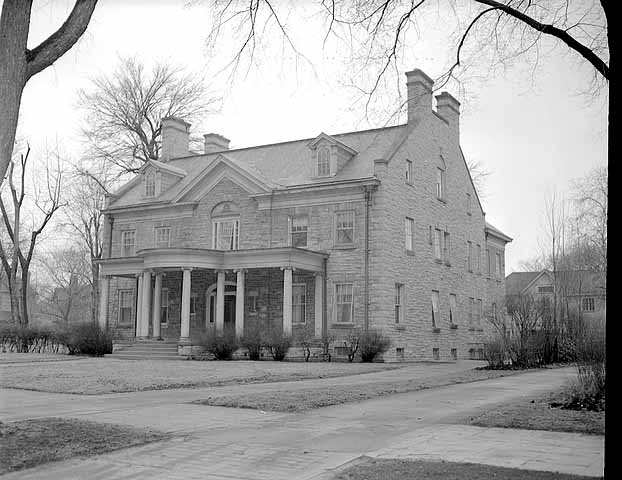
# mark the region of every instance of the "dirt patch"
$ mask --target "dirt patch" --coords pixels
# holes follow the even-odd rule
[[[546,472],[499,467],[479,464],[459,463],[439,461],[430,461],[387,459],[375,459],[363,456],[360,460],[335,475],[332,480],[401,480],[405,479],[438,480],[486,480],[490,479],[521,480],[594,480],[594,477],[579,476],[552,472]]]
[[[527,399],[492,409],[481,415],[468,419],[467,424],[485,427],[515,428],[605,435],[605,411],[596,412],[585,410],[576,410],[564,408],[559,408],[563,405],[564,397],[564,391],[560,390],[555,392],[535,398]]]
[[[44,418],[7,423],[0,423],[0,474],[31,467],[53,461],[62,460],[77,456],[88,456],[152,442],[167,438],[167,434],[147,429],[140,429],[124,426],[71,419],[51,418]]]

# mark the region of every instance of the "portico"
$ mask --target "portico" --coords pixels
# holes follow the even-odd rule
[[[207,330],[212,328],[221,333],[230,327],[238,335],[242,335],[250,313],[251,319],[267,318],[272,323],[280,316],[283,335],[291,336],[293,332],[293,305],[294,277],[308,279],[313,282],[308,289],[313,299],[313,334],[320,338],[325,328],[323,296],[325,278],[324,266],[328,254],[291,247],[224,251],[192,248],[156,248],[139,250],[135,257],[100,260],[100,283],[101,297],[99,321],[103,328],[114,323],[109,314],[110,305],[109,292],[111,277],[136,278],[135,337],[141,339],[151,338],[162,339],[164,330],[167,338],[171,338],[171,328],[165,329],[161,318],[163,290],[166,284],[166,301],[180,307],[172,315],[174,321],[179,321],[179,345],[188,345],[192,343],[192,330],[201,325]],[[272,290],[258,277],[269,275]],[[249,274],[253,290],[249,292],[247,288]],[[171,296],[170,290],[180,293]],[[278,298],[278,309],[273,305]],[[204,306],[201,314],[198,304]],[[259,312],[257,302],[262,306]],[[275,292],[275,285],[280,288]]]

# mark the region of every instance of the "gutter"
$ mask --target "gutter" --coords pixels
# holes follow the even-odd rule
[[[370,222],[371,200],[372,194],[374,187],[372,186],[365,186],[365,228],[364,235],[365,239],[364,254],[364,329],[366,333],[369,328],[369,259],[370,249],[369,245],[370,243],[369,234],[370,230],[369,226]]]

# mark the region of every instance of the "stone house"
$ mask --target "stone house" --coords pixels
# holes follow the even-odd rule
[[[433,81],[419,69],[407,73],[408,119],[406,124],[357,132],[344,133],[247,148],[229,149],[229,140],[218,134],[205,134],[204,153],[189,152],[189,124],[178,118],[163,119],[161,160],[146,162],[137,176],[109,198],[105,212],[105,259],[101,261],[100,323],[137,338],[163,338],[179,342],[179,354],[187,354],[196,335],[211,329],[233,329],[241,335],[249,325],[278,329],[295,340],[333,336],[332,355],[344,355],[342,339],[354,329],[380,328],[392,341],[384,361],[472,358],[480,353],[488,331],[485,315],[495,309],[505,293],[504,248],[512,239],[487,223],[459,144],[459,102],[446,92],[437,95],[433,109]]]

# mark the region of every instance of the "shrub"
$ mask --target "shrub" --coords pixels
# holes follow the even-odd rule
[[[87,322],[68,326],[57,334],[63,339],[70,355],[77,354],[96,356],[112,353],[113,347],[111,334],[101,328],[97,322]]]
[[[501,338],[497,338],[484,343],[484,358],[488,363],[488,368],[493,369],[502,369],[506,367],[506,362],[508,358],[508,353],[505,340]]]
[[[265,337],[264,343],[269,349],[274,360],[279,361],[283,361],[290,347],[293,339],[289,336],[283,336],[282,332],[278,329],[275,329],[268,332]]]
[[[345,349],[346,349],[349,362],[353,362],[355,356],[358,351],[360,346],[361,336],[361,332],[357,329],[353,329],[343,341]]]
[[[249,360],[259,360],[263,343],[261,337],[261,331],[258,325],[253,325],[251,326],[246,326],[244,334],[240,340],[241,345],[247,349],[248,353]]]
[[[227,330],[225,332],[219,333],[212,331],[199,339],[198,343],[205,347],[207,351],[213,354],[217,360],[231,360],[233,353],[239,348],[240,344],[239,340],[233,331]]]
[[[362,362],[373,362],[377,355],[381,354],[387,351],[391,343],[390,339],[380,331],[371,329],[360,336],[360,353]]]
[[[65,346],[64,337],[58,330],[48,327],[25,326],[10,324],[0,325],[0,342],[4,351],[24,353],[41,353],[50,352],[59,353],[59,351],[63,351]]]

